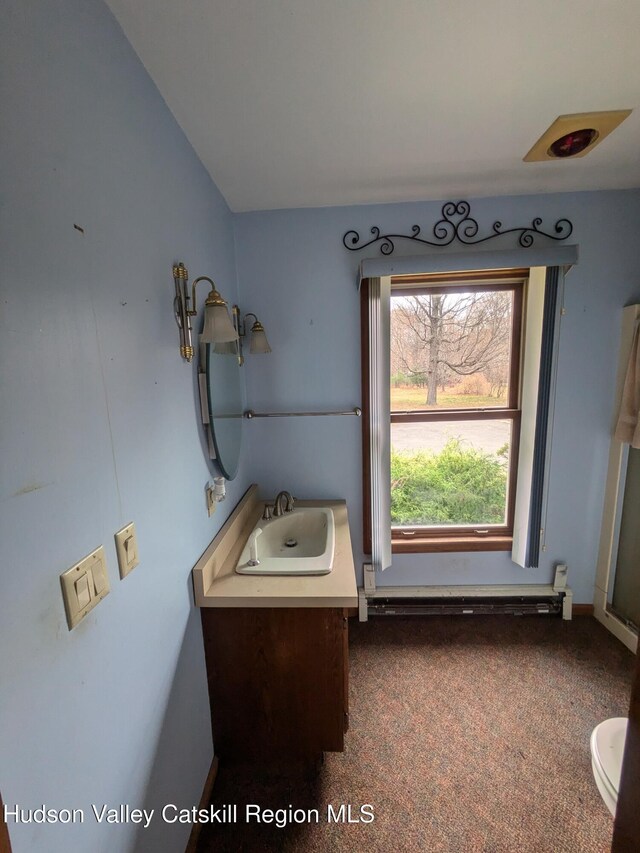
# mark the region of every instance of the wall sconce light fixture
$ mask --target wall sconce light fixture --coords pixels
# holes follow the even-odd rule
[[[203,332],[199,339],[202,344],[212,344],[215,352],[221,354],[236,354],[241,365],[244,360],[242,349],[242,339],[246,336],[247,318],[252,316],[255,320],[250,330],[250,353],[267,353],[271,352],[264,328],[255,315],[251,313],[245,314],[242,321],[239,306],[233,305],[233,321],[225,302],[211,278],[203,275],[193,280],[190,297],[188,287],[188,271],[182,262],[173,266],[173,274],[175,287],[174,310],[176,321],[180,331],[180,353],[190,363],[194,354],[191,317],[197,316],[196,287],[199,282],[206,281],[212,287],[205,302]]]
[[[234,306],[233,309],[239,334],[239,355],[240,365],[244,360],[242,352],[242,342],[246,335],[250,334],[249,345],[249,350],[250,354],[266,354],[272,352],[263,326],[254,313],[246,313],[241,321],[238,306]],[[248,325],[247,321],[251,316],[254,321],[249,330],[247,330]]]
[[[243,341],[249,333],[249,354],[266,354],[272,352],[264,328],[254,313],[246,313],[242,319],[239,307],[235,304],[232,309],[233,315],[233,324],[238,332],[237,341],[215,343],[214,350],[217,354],[232,354],[237,355],[239,364],[244,364]],[[248,328],[247,318],[254,318],[253,324]]]

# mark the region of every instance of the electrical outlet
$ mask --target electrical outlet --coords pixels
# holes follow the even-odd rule
[[[209,517],[210,517],[214,514],[216,509],[217,503],[215,496],[214,487],[210,485],[208,485],[205,490],[206,498],[207,509]]]
[[[139,563],[138,549],[134,523],[132,522],[115,534],[115,540],[121,579],[124,579]]]

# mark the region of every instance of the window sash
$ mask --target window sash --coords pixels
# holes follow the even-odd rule
[[[505,512],[506,520],[504,524],[449,525],[391,525],[392,544],[403,541],[410,537],[433,539],[453,537],[478,537],[482,539],[491,536],[512,537],[513,530],[519,449],[519,438],[521,415],[519,410],[503,410],[495,412],[467,411],[445,412],[429,412],[427,418],[417,418],[412,415],[391,416],[391,423],[437,422],[452,420],[464,421],[477,420],[511,420],[511,435],[509,453],[509,471]],[[457,417],[450,417],[454,413]]]
[[[435,409],[404,411],[390,410],[390,423],[431,423],[435,422],[507,420],[511,421],[508,479],[505,512],[505,524],[452,525],[391,525],[392,546],[410,539],[477,538],[483,540],[492,536],[511,537],[513,533],[514,512],[518,466],[520,420],[519,395],[524,283],[523,270],[509,271],[509,281],[496,281],[495,274],[486,276],[490,281],[476,283],[481,274],[471,273],[466,280],[454,285],[447,285],[448,277],[418,276],[399,285],[393,278],[391,295],[413,296],[459,292],[484,292],[509,291],[513,293],[512,304],[508,398],[503,406],[487,407],[472,407],[461,409],[446,407]]]
[[[526,276],[522,275],[526,270],[508,271],[508,282],[502,281],[494,274],[490,283],[476,284],[476,274],[471,274],[469,283],[447,286],[445,282],[450,280],[442,276],[418,276],[413,278],[413,285],[409,286],[405,283],[401,286],[396,285],[396,278],[392,279],[391,296],[412,296],[463,292],[468,293],[509,291],[513,293],[512,305],[508,399],[505,405],[485,408],[471,407],[460,410],[442,407],[436,410],[415,410],[415,412],[425,412],[431,414],[438,412],[479,411],[485,412],[500,411],[507,409],[517,409],[519,405],[520,389],[520,376],[524,291]],[[401,413],[400,410],[391,410],[391,417]],[[427,284],[427,279],[435,283]],[[413,410],[404,414],[414,414]],[[462,273],[458,278],[462,281]]]
[[[519,414],[520,410],[516,408],[490,408],[486,409],[470,407],[463,409],[416,410],[407,412],[401,411],[391,412],[390,417],[391,423],[449,421],[507,419]]]

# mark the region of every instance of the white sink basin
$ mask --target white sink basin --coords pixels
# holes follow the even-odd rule
[[[236,572],[243,574],[268,575],[318,575],[327,574],[332,570],[335,544],[335,528],[333,512],[328,508],[302,507],[268,521],[261,520],[256,526],[245,546],[236,567]],[[259,561],[257,565],[250,565],[251,556],[250,541],[255,538],[255,555]]]

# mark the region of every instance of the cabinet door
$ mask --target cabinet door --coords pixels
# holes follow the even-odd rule
[[[345,629],[343,609],[317,608],[268,608],[240,609],[202,608],[202,617],[215,753],[222,758],[274,761],[278,758],[318,758],[323,751],[342,751],[344,743],[345,681]]]

